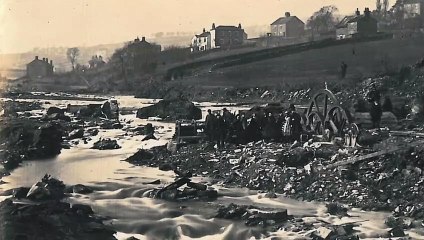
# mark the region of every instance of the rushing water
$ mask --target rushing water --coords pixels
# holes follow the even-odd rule
[[[47,173],[63,181],[67,184],[83,184],[93,187],[96,191],[89,195],[73,194],[68,202],[90,204],[96,213],[111,218],[104,224],[109,224],[118,232],[116,238],[123,239],[132,236],[142,239],[248,239],[254,236],[263,236],[261,229],[247,227],[241,222],[213,218],[217,205],[233,203],[272,208],[287,208],[289,214],[302,218],[306,222],[310,222],[318,227],[321,220],[335,225],[352,222],[359,222],[360,226],[356,228],[362,238],[375,238],[387,235],[387,228],[384,224],[385,219],[390,213],[374,212],[366,212],[354,209],[349,212],[350,216],[341,218],[325,214],[325,205],[321,203],[302,202],[280,196],[275,199],[262,198],[262,194],[242,188],[225,188],[218,185],[212,186],[218,189],[220,197],[215,201],[211,202],[197,201],[171,202],[143,197],[146,192],[158,186],[146,183],[159,179],[164,184],[172,182],[175,176],[172,171],[161,171],[155,168],[133,166],[123,160],[135,153],[137,149],[163,145],[172,137],[174,124],[161,122],[152,122],[157,128],[155,134],[160,140],[141,141],[144,136],[136,135],[127,135],[124,130],[100,130],[99,134],[86,144],[81,142],[70,149],[64,149],[60,155],[51,159],[35,161],[28,161],[1,180],[7,183],[0,185],[0,191],[22,186],[30,186]],[[129,96],[116,97],[120,103],[121,108],[134,109],[152,104],[154,100],[136,99]],[[117,139],[121,149],[100,151],[89,148],[100,138],[111,137]],[[280,230],[272,233],[266,238],[270,239],[277,236],[283,239],[294,239],[303,238],[307,235],[306,231],[297,233]],[[68,103],[77,104],[87,103],[83,101],[64,101],[48,100],[44,107],[56,106],[65,107]],[[138,119],[133,114],[121,116],[121,120],[130,121],[132,126],[144,124],[150,121]],[[415,229],[408,232],[411,237],[418,239],[424,239],[424,234]],[[220,108],[212,107],[210,103],[199,103],[204,112],[209,108],[213,110]],[[197,177],[193,180],[208,184],[208,178]],[[233,107],[226,107],[231,110],[238,109]]]

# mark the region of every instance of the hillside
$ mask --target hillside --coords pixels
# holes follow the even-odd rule
[[[424,57],[424,49],[422,45],[424,41],[423,37],[400,39],[392,39],[341,45],[309,50],[294,54],[290,54],[276,58],[223,68],[219,68],[215,71],[209,72],[213,64],[206,65],[198,69],[194,75],[190,76],[186,76],[182,79],[178,79],[178,82],[185,85],[199,85],[207,87],[242,87],[265,86],[274,86],[308,84],[319,84],[325,81],[335,81],[339,80],[340,65],[343,60],[348,66],[347,73],[347,79],[359,79],[384,73],[398,71],[401,66],[411,64]]]

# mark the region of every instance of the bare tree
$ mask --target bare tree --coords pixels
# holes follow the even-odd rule
[[[387,0],[383,0],[383,16],[386,16],[389,6],[389,1]]]
[[[73,48],[68,48],[66,55],[67,55],[67,58],[70,62],[72,66],[72,69],[75,70],[76,64],[77,59],[80,53],[79,49],[75,47]]]
[[[381,13],[382,5],[381,0],[376,0],[376,11],[379,13]]]
[[[308,19],[307,23],[307,27],[311,29],[312,30],[312,34],[317,33],[324,33],[334,29],[338,19],[337,19],[335,15],[338,11],[337,7],[332,5],[328,6],[325,6],[316,12]]]

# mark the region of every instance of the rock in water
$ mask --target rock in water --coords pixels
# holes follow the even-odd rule
[[[73,131],[69,133],[68,139],[70,140],[78,138],[82,138],[84,135],[84,129],[82,128],[74,130]]]
[[[137,112],[137,117],[140,118],[158,117],[164,119],[172,120],[183,119],[193,119],[198,120],[202,118],[201,109],[197,107],[191,102],[187,100],[179,99],[175,99],[167,100],[168,99],[160,101],[154,105],[139,109]]]
[[[84,194],[92,193],[93,191],[92,189],[86,186],[81,184],[78,184],[73,186],[73,193]]]
[[[120,146],[119,146],[116,140],[108,139],[108,138],[106,139],[101,139],[95,143],[94,144],[92,148],[93,149],[103,150],[118,149],[122,147]]]
[[[33,143],[33,147],[35,147],[32,152],[33,157],[43,158],[47,157],[51,157],[60,154],[62,146],[62,142],[63,132],[58,124],[49,124],[51,123],[44,125],[37,129],[34,134]]]
[[[62,114],[62,116],[65,112],[65,109],[61,109],[57,107],[50,107],[47,111],[47,115],[56,114],[56,113],[58,114]]]

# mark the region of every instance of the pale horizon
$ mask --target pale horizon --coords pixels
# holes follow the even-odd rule
[[[243,27],[266,25],[288,12],[305,20],[321,7],[328,5],[335,5],[339,10],[339,14],[344,15],[352,14],[358,7],[362,12],[366,6],[375,10],[375,0],[364,0],[357,2],[346,0],[270,0],[266,1],[248,0],[218,0],[211,2],[200,3],[195,0],[128,0],[124,1],[110,0],[75,0],[63,1],[41,0],[32,1],[24,0],[1,0],[0,5],[0,54],[26,52],[35,48],[58,47],[88,46],[126,42],[137,36],[147,36],[159,32],[200,32],[204,28],[209,29],[212,23],[219,25],[237,25],[241,23]]]

